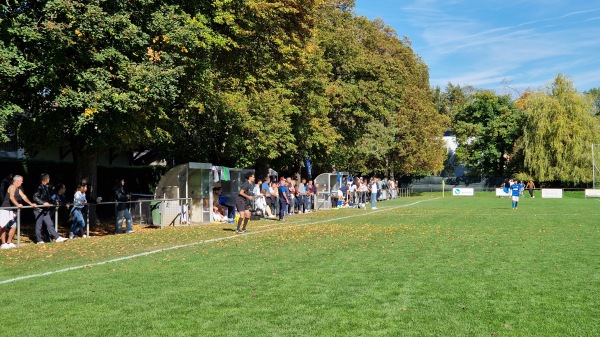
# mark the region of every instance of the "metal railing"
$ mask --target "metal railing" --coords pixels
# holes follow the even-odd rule
[[[169,201],[178,201],[178,212],[180,213],[183,205],[190,201],[192,198],[175,198],[171,199],[151,199],[122,202],[109,202],[87,203],[82,207],[94,207],[108,205],[126,204],[139,205],[138,213],[139,217],[140,231],[142,230],[144,217],[142,204],[146,203],[150,205],[150,207],[145,209],[150,213],[145,215],[146,225],[149,225],[149,221],[152,217],[152,203],[159,204],[163,206],[160,210],[161,218],[159,227],[162,229],[165,223],[164,218],[166,211],[164,207],[164,202]],[[44,209],[48,211],[54,211],[54,227],[55,231],[58,231],[58,218],[59,214],[58,210],[62,208],[71,210],[76,206],[72,205],[67,206],[57,205],[45,206],[41,205],[33,206],[25,206],[19,207],[15,206],[7,207],[0,207],[0,210],[16,211],[16,219],[10,221],[16,220],[16,224],[17,228],[16,232],[17,240],[17,247],[20,247],[21,243],[21,211],[28,209]],[[86,215],[86,236],[89,237],[90,226],[89,221],[89,210]],[[134,214],[130,211],[133,221]],[[177,216],[173,219],[176,220]]]

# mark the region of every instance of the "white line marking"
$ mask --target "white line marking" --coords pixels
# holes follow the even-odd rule
[[[359,214],[307,223],[292,222],[284,224],[278,223],[278,225],[286,225],[283,227],[277,227],[248,233],[241,235],[234,235],[206,240],[187,244],[174,246],[155,250],[117,258],[105,261],[82,265],[37,274],[33,274],[0,281],[0,285],[35,278],[71,271],[123,261],[146,256],[167,251],[212,243],[251,235],[255,235],[275,231],[288,229],[293,227],[297,227],[320,224],[330,222],[370,215],[380,212],[413,206],[423,202],[436,200],[440,198],[436,198],[432,199],[422,200],[409,204],[392,207],[384,207],[375,211]],[[303,222],[306,220],[300,220]]]

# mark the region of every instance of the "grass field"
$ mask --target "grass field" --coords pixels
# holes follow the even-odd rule
[[[378,211],[349,209],[327,211],[292,217],[285,223],[270,221],[250,222],[248,235],[235,236],[231,224],[149,230],[137,234],[74,240],[60,244],[32,245],[0,253],[0,280],[4,295],[2,336],[411,336],[597,336],[600,330],[600,261],[598,252],[600,243],[600,199],[582,199],[581,193],[567,193],[564,199],[523,199],[517,210],[512,210],[509,198],[496,198],[490,193],[478,193],[476,197],[444,197],[436,193],[380,203]]]

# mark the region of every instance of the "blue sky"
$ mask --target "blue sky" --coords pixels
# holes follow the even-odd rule
[[[514,94],[525,90],[545,88],[559,73],[566,75],[572,79],[576,88],[581,91],[600,87],[600,1],[528,0],[414,0],[410,1],[376,0],[356,0],[355,14],[372,18],[381,18],[401,36],[407,36],[412,43],[412,48],[429,67],[431,85],[445,88],[448,83],[473,86],[479,88],[492,89],[499,93]]]

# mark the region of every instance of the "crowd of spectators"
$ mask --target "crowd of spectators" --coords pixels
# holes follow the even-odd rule
[[[357,208],[366,208],[367,202],[371,202],[372,209],[376,209],[376,202],[397,197],[397,181],[377,178],[348,177],[338,182],[335,190],[326,192],[320,189],[320,186],[313,181],[305,178],[297,179],[290,177],[266,177],[256,179],[251,192],[253,199],[250,206],[251,212],[255,219],[262,218],[285,221],[286,216],[293,216],[298,214],[309,213],[321,209],[348,207]],[[216,186],[213,190],[213,219],[217,222],[235,222],[236,209],[222,193],[222,189]],[[328,203],[327,207],[316,202],[321,199],[323,203]]]
[[[348,177],[337,182],[335,191],[320,190],[318,185],[312,180],[270,176],[255,179],[253,174],[240,194],[249,202],[242,218],[244,222],[243,230],[249,218],[254,219],[264,218],[284,221],[287,216],[313,212],[319,209],[347,207],[365,208],[370,199],[372,209],[376,209],[376,202],[397,197],[397,181],[374,178]],[[22,188],[24,176],[16,175],[9,175],[0,183],[0,227],[1,249],[10,249],[16,247],[13,240],[17,226],[16,210],[26,206],[32,206],[35,219],[35,243],[40,244],[48,242],[60,242],[85,236],[87,204],[102,202],[102,197],[92,200],[89,196],[91,186],[85,178],[78,183],[72,199],[67,198],[65,184],[59,183],[51,188],[49,175],[43,172],[40,177],[40,183],[31,200],[27,197]],[[130,194],[125,190],[125,179],[118,179],[113,189],[116,219],[115,224],[115,233],[119,234],[123,232],[123,223],[125,219],[125,233],[134,233],[132,219],[129,208]],[[213,190],[213,200],[212,215],[214,221],[234,223],[240,215],[239,208],[222,195],[222,189],[216,186]],[[59,209],[66,213],[65,221],[70,227],[68,238],[60,236],[55,229],[54,218]],[[321,200],[320,206],[316,200]]]
[[[88,204],[101,202],[103,198],[91,199],[88,192],[91,187],[87,179],[82,179],[78,184],[71,203],[67,198],[65,185],[59,182],[51,189],[50,176],[43,172],[40,176],[40,183],[34,193],[31,201],[22,189],[24,178],[20,175],[8,175],[0,184],[0,229],[1,249],[9,249],[17,247],[13,242],[17,226],[17,215],[16,210],[28,206],[32,206],[35,223],[35,242],[40,245],[49,242],[62,242],[80,237],[86,237],[85,233]],[[126,233],[133,233],[132,219],[129,209],[129,202],[132,196],[125,191],[125,180],[119,179],[115,185],[114,192],[116,219],[115,230],[117,234],[122,232],[122,224],[124,219],[126,224]],[[54,221],[55,213],[61,211],[66,211],[66,222],[70,227],[68,238],[60,236],[56,230]]]

